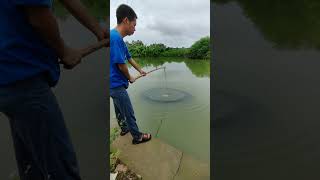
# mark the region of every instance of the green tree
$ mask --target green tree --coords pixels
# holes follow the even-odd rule
[[[147,50],[146,55],[149,57],[159,57],[161,53],[162,53],[166,50],[166,46],[163,44],[152,44],[148,46],[147,45],[146,52]]]
[[[136,41],[132,41],[131,43],[127,42],[126,43],[129,51],[133,57],[145,57],[146,55],[146,47],[143,43],[142,41],[138,40]]]
[[[188,57],[194,59],[203,59],[207,58],[208,55],[210,55],[210,37],[208,36],[203,38],[202,38],[194,43],[190,48],[188,53]]]
[[[187,54],[189,50],[188,48],[167,48],[166,51],[165,51],[160,55],[163,57],[187,57]]]
[[[206,37],[202,38],[193,44],[190,48],[174,48],[168,47],[165,45],[161,43],[157,43],[149,45],[148,46],[144,45],[142,41],[138,40],[139,41],[126,42],[129,51],[133,57],[178,57],[182,58],[203,59],[209,59],[210,57],[210,39],[209,37]]]

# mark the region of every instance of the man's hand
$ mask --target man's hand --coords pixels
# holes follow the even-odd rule
[[[81,62],[82,54],[83,53],[79,50],[74,49],[67,47],[64,49],[64,53],[61,59],[60,63],[63,64],[65,69],[71,69],[73,68]]]
[[[109,47],[110,45],[110,32],[106,29],[104,29],[103,32],[103,36],[101,36],[104,38],[100,39],[101,37],[98,37],[99,42],[100,41],[107,40],[106,45],[105,43],[105,47]]]
[[[110,38],[109,37],[109,31],[106,30],[108,29],[104,29],[100,28],[98,30],[97,29],[95,34],[98,40],[98,41],[102,41],[102,40]]]
[[[146,76],[148,74],[146,72],[141,69],[139,70],[141,71],[139,71],[142,76]]]
[[[136,78],[135,80],[135,77],[131,76],[130,77],[129,81],[131,84],[135,82]]]

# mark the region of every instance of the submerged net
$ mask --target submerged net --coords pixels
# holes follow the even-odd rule
[[[147,98],[153,101],[164,102],[173,102],[180,101],[187,97],[189,94],[183,91],[175,89],[167,88],[152,88],[154,89],[150,89],[144,92],[143,95]]]

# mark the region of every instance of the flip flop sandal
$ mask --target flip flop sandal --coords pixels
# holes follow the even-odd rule
[[[147,134],[145,133],[143,134],[142,135],[142,139],[141,140],[137,140],[133,139],[132,142],[132,144],[138,144],[146,142],[150,140],[151,140],[152,137],[151,134]],[[150,135],[149,137],[147,136]]]

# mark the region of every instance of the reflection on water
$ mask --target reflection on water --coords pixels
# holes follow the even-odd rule
[[[312,0],[308,1],[276,1],[216,0],[214,6],[215,49],[216,69],[215,89],[213,95],[214,117],[214,140],[215,178],[220,179],[305,179],[318,179],[318,171],[320,156],[319,130],[320,126],[318,109],[320,100],[320,71],[319,32],[319,1]]]
[[[253,24],[257,30],[262,33],[263,37],[267,40],[273,43],[275,48],[284,49],[289,49],[312,48],[320,49],[320,25],[319,21],[320,17],[320,1],[316,0],[308,0],[304,1],[296,0],[265,0],[259,1],[237,0],[214,0],[218,4],[225,4],[231,2],[236,2],[241,8],[243,15],[247,17]]]
[[[145,77],[139,79],[129,87],[128,91],[136,114],[138,126],[142,131],[151,132],[154,136],[183,151],[188,154],[190,154],[196,158],[204,161],[209,162],[210,152],[210,109],[209,92],[210,94],[209,62],[205,60],[196,60],[167,58],[157,58],[153,59],[137,59],[137,62],[142,66],[145,71],[151,70],[157,67],[166,66],[166,82],[165,80],[164,71],[160,70],[152,72]],[[116,126],[113,107],[111,104],[110,109],[112,122],[110,126]],[[131,67],[129,72],[136,74],[137,72]],[[159,102],[158,100],[167,102]],[[166,90],[166,83],[168,88]]]
[[[143,58],[137,59],[138,63],[143,67],[160,67],[164,65],[166,63],[178,63],[180,62],[185,64],[192,73],[194,75],[198,77],[209,77],[210,75],[210,62],[209,60],[197,59],[176,58],[175,58],[166,57],[162,58]]]
[[[89,11],[92,15],[99,19],[105,19],[108,14],[107,12],[109,12],[109,0],[108,1],[104,0],[81,0],[81,1]],[[71,15],[59,1],[54,1],[54,5],[53,8],[55,15],[61,19],[61,20],[65,19]]]

